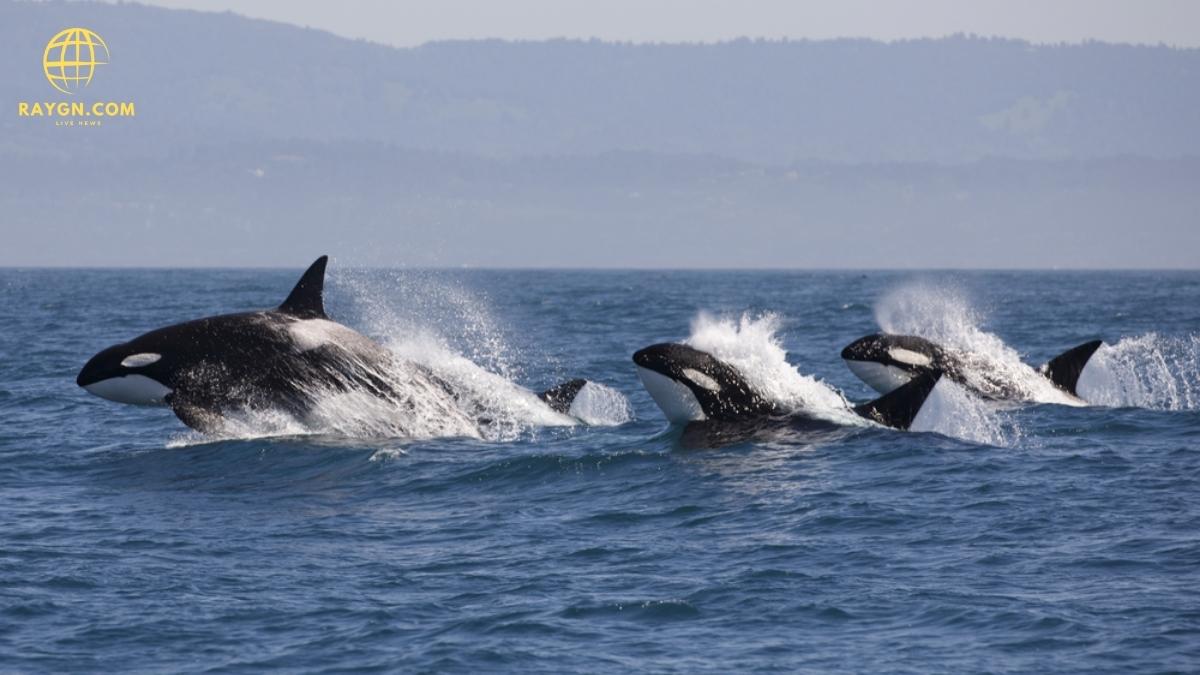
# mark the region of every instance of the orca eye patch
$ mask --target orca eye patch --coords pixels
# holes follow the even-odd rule
[[[888,353],[891,358],[898,362],[916,366],[927,366],[931,364],[932,360],[929,356],[910,350],[897,347],[888,349]]]
[[[694,369],[686,368],[682,370],[682,374],[695,384],[705,389],[712,391],[720,391],[720,384],[712,378]]]
[[[121,366],[128,368],[135,368],[147,366],[153,364],[161,359],[161,354],[148,352],[130,355],[121,361]]]

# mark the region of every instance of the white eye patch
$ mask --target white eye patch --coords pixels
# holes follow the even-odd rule
[[[705,389],[712,391],[720,391],[720,384],[710,377],[694,369],[686,368],[681,371],[687,378],[697,385]]]
[[[913,351],[897,347],[893,347],[888,350],[890,357],[898,362],[916,366],[927,366],[931,364],[932,360],[929,356]]]
[[[153,364],[161,359],[161,354],[148,352],[135,354],[127,357],[121,361],[121,366],[128,368],[134,368],[147,366]]]

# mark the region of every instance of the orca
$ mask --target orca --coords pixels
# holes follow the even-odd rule
[[[748,433],[823,430],[842,426],[803,411],[787,410],[761,393],[733,366],[704,351],[679,343],[659,343],[637,351],[632,357],[645,388],[670,422],[687,425],[686,433],[697,432],[710,439],[742,438]],[[931,371],[914,378],[904,385],[874,400],[851,408],[859,416],[885,426],[902,429],[911,427],[941,376],[941,372]]]
[[[938,371],[984,398],[995,400],[1027,400],[1031,393],[1016,380],[1016,375],[993,368],[980,356],[946,348],[919,336],[878,333],[862,337],[844,348],[840,354],[851,372],[878,393],[889,393],[922,373]],[[1103,344],[1102,340],[1093,340],[1075,347],[1052,359],[1037,371],[1073,400],[1082,402],[1076,390],[1081,374],[1098,348]]]
[[[456,408],[453,387],[419,364],[401,363],[392,353],[362,334],[329,318],[324,308],[323,289],[328,256],[321,256],[306,270],[285,300],[277,308],[201,318],[161,328],[102,350],[86,362],[76,378],[77,385],[99,397],[126,404],[169,407],[186,426],[208,434],[221,430],[226,415],[237,410],[280,410],[301,418],[312,408],[319,397],[330,392],[364,392],[397,405],[416,409],[415,397],[423,393],[450,393],[427,398],[441,400],[442,404],[420,406],[431,414],[466,417],[466,413]],[[539,398],[554,411],[570,415],[572,404],[589,382],[579,378],[540,393]]]

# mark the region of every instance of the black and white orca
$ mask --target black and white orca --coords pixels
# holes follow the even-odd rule
[[[993,368],[981,356],[946,348],[922,337],[879,333],[860,338],[843,349],[841,355],[851,372],[877,392],[886,394],[907,383],[920,374],[937,371],[985,398],[999,400],[1025,400],[1030,392],[1016,380],[1013,373]],[[1078,401],[1077,385],[1092,356],[1104,342],[1093,340],[1075,347],[1052,359],[1038,371],[1062,392]]]
[[[678,343],[661,343],[638,351],[632,356],[645,388],[670,422],[680,424],[717,423],[722,430],[735,429],[734,436],[740,436],[742,430],[768,428],[814,429],[837,425],[800,411],[787,410],[755,389],[736,368],[706,352]],[[905,385],[877,399],[852,408],[859,416],[883,425],[906,430],[915,423],[927,399],[941,377],[941,372],[931,371],[914,378]]]
[[[450,402],[440,406],[418,405],[413,399],[422,393],[452,393],[450,385],[415,363],[396,368],[397,358],[373,340],[327,317],[322,300],[327,256],[319,257],[307,270],[283,303],[274,309],[213,316],[164,327],[107,348],[92,357],[77,375],[77,384],[96,396],[126,404],[168,406],[185,425],[203,432],[219,431],[226,413],[243,410],[280,410],[301,417],[314,405],[316,398],[331,392],[365,392],[391,403],[440,415],[465,415],[453,406],[453,396],[428,397]],[[573,403],[588,382],[579,378],[553,388],[538,396],[553,410],[570,416]]]

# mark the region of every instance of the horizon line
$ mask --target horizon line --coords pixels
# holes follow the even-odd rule
[[[1193,267],[1172,266],[1168,267],[1047,267],[1040,266],[1018,267],[791,267],[774,266],[754,267],[708,267],[592,266],[504,266],[478,265],[436,266],[412,265],[349,265],[339,265],[342,269],[437,272],[487,271],[528,272],[846,272],[850,273],[873,272],[1137,272],[1200,272],[1200,265]],[[207,265],[203,264],[169,265],[80,265],[62,264],[40,265],[16,265],[0,264],[0,271],[69,271],[73,270],[104,271],[212,271],[232,270],[264,271],[304,269],[307,265]],[[337,256],[330,256],[332,263],[337,264]]]
[[[1009,35],[977,33],[963,30],[943,34],[888,38],[846,34],[832,37],[810,37],[747,35],[723,38],[669,41],[664,40],[614,39],[597,36],[582,36],[502,37],[498,36],[440,37],[410,44],[384,42],[376,39],[346,35],[327,28],[302,24],[280,19],[251,16],[235,10],[200,9],[188,7],[166,7],[137,0],[63,0],[63,4],[103,5],[110,7],[132,6],[168,12],[231,16],[248,21],[256,21],[327,34],[340,39],[399,50],[414,50],[433,45],[472,42],[498,42],[511,44],[560,42],[599,43],[606,45],[653,46],[717,46],[745,41],[774,43],[869,42],[886,45],[914,42],[959,39],[983,41],[1006,41],[1037,47],[1070,47],[1094,44],[1140,48],[1162,48],[1187,51],[1200,51],[1200,42],[1190,45],[1163,41],[1112,41],[1101,38],[1085,37],[1052,41],[1042,41]],[[17,0],[18,4],[39,5],[46,0]]]

